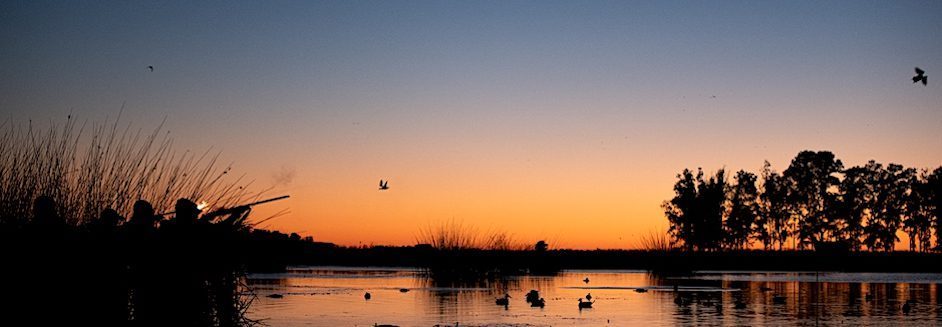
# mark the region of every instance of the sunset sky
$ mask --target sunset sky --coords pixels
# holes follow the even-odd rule
[[[63,121],[69,113],[88,122],[115,118],[124,104],[122,121],[149,130],[164,119],[180,151],[215,149],[261,187],[275,185],[271,195],[291,194],[291,199],[257,208],[259,217],[288,207],[291,212],[266,226],[340,244],[413,244],[420,228],[454,220],[484,231],[505,231],[530,244],[544,238],[556,246],[580,248],[627,248],[636,244],[638,235],[667,231],[661,202],[671,197],[676,174],[685,168],[759,170],[766,159],[780,172],[800,149],[831,150],[850,167],[871,159],[921,168],[942,166],[942,1],[405,1],[253,2],[3,1],[0,5],[0,121],[12,123]],[[914,66],[927,70],[929,86],[911,84]],[[388,179],[390,191],[377,191],[379,179]]]

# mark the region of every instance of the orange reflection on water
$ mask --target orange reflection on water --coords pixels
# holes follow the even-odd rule
[[[814,323],[856,325],[923,325],[939,323],[941,274],[747,273],[703,273],[690,276],[658,276],[638,271],[569,271],[553,276],[528,276],[463,282],[430,278],[418,270],[400,269],[318,267],[314,268],[294,268],[283,274],[252,275],[249,281],[261,298],[252,307],[252,316],[275,326],[322,325],[371,326],[375,324],[391,324],[403,326],[463,325],[486,326],[623,325],[789,325]],[[531,307],[525,301],[525,292],[538,289],[547,304],[542,308]],[[579,310],[577,302],[588,294],[592,294],[593,308]],[[512,296],[508,307],[495,305],[495,299],[506,294]],[[268,298],[272,294],[281,294],[284,298]],[[903,306],[908,300],[910,304],[908,313]],[[372,294],[369,300],[363,299],[366,292]]]

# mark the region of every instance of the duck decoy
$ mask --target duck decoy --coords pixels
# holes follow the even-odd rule
[[[539,300],[540,296],[539,292],[535,290],[530,290],[526,295],[526,302],[531,304]]]
[[[734,307],[737,309],[745,309],[747,306],[745,302],[741,300],[737,300]]]
[[[913,300],[907,300],[902,306],[902,311],[907,314],[910,313],[911,310],[915,303]]]
[[[364,299],[366,300],[370,300],[371,298],[371,294],[368,292],[367,291],[364,295]]]
[[[498,298],[495,301],[496,305],[507,306],[509,305],[509,298],[511,298],[512,297],[508,294],[505,294],[504,297]]]

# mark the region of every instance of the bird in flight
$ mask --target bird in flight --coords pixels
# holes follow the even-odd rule
[[[388,185],[388,181],[385,181],[381,179],[380,182],[379,186],[379,190],[387,190],[389,189]]]
[[[154,71],[154,66],[153,67],[152,65],[147,67],[151,73],[152,72]]]
[[[924,86],[927,85],[927,76],[925,75],[925,71],[915,66],[915,70],[916,76],[912,77],[913,83],[917,83],[917,82],[921,81]]]

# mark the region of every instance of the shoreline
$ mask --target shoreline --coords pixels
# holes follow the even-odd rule
[[[390,267],[427,269],[431,272],[444,275],[479,276],[533,274],[551,274],[564,270],[602,270],[606,269],[651,271],[657,273],[680,274],[696,271],[782,271],[805,272],[942,272],[942,253],[932,252],[837,252],[748,250],[713,252],[653,251],[637,250],[560,250],[534,251],[480,250],[438,250],[421,247],[390,247],[352,248],[329,246],[317,246],[298,251],[279,262],[265,262],[253,260],[257,269],[249,268],[250,272],[270,272],[284,269],[289,266],[328,266],[385,268]]]

